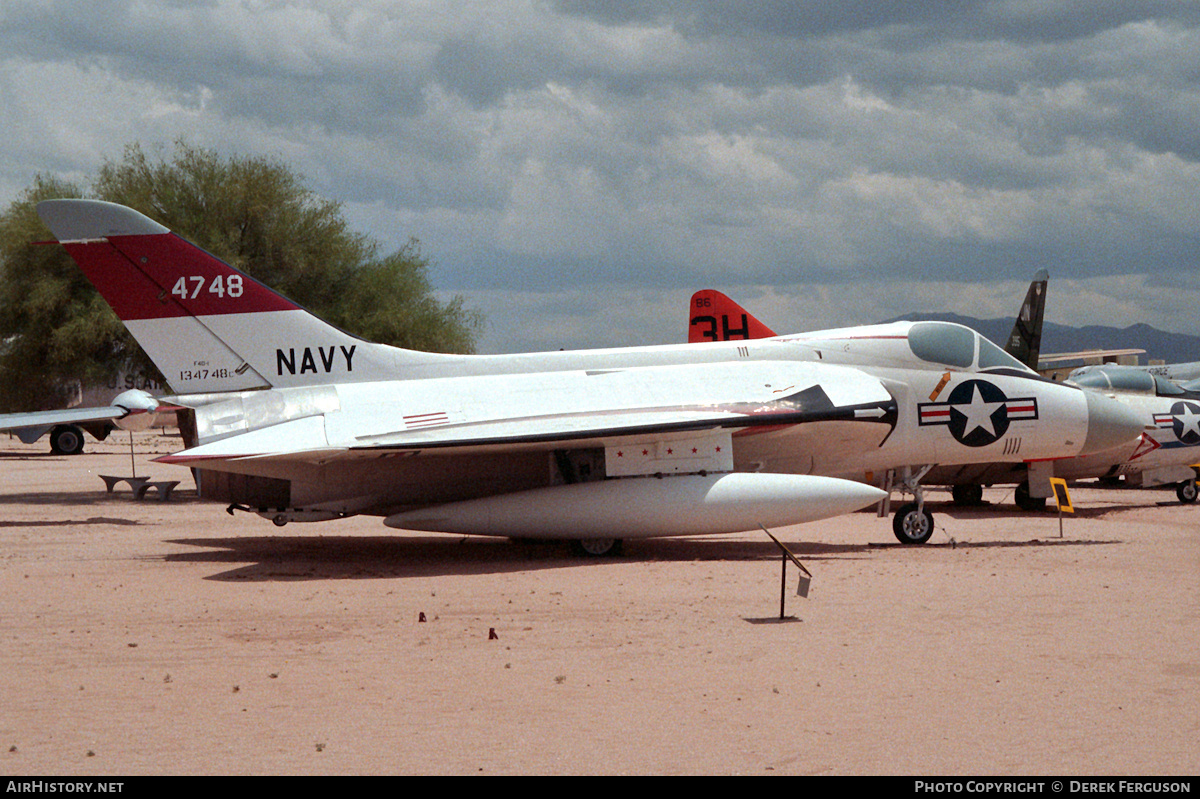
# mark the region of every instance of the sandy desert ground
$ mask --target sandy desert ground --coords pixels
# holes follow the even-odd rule
[[[787,621],[778,622],[780,566],[777,550],[763,534],[631,542],[622,559],[580,560],[561,546],[423,534],[399,535],[370,518],[283,527],[195,499],[189,478],[170,502],[133,501],[127,489],[106,495],[99,473],[129,474],[128,434],[121,433],[75,457],[50,457],[47,446],[0,438],[0,772],[17,775],[264,774],[794,774],[1195,775],[1200,761],[1200,507],[1179,505],[1173,491],[1074,489],[1075,512],[1059,537],[1058,515],[1017,512],[1006,489],[988,490],[989,509],[935,508],[939,530],[925,547],[901,547],[887,521],[867,512],[781,531],[814,576],[809,599],[795,597],[796,571],[788,574]],[[179,443],[151,432],[135,438],[137,473],[179,478],[187,472],[150,461]]]

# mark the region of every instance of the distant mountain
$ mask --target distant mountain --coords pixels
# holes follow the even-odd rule
[[[1101,326],[1072,327],[1046,322],[1043,328],[1041,354],[1048,354],[1093,349],[1141,348],[1147,353],[1139,358],[1144,365],[1150,359],[1158,359],[1168,363],[1200,361],[1200,336],[1165,332],[1141,323],[1124,328]],[[1014,325],[1013,318],[984,320],[947,313],[935,314],[912,313],[887,321],[949,321],[971,327],[992,341],[1003,346]]]

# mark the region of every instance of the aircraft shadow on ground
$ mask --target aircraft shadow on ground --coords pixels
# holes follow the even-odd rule
[[[102,485],[96,490],[87,490],[28,492],[16,494],[0,494],[0,506],[9,505],[74,506],[121,505],[138,502],[129,489],[121,488],[111,493],[106,492]],[[176,489],[165,504],[166,506],[205,504],[211,506],[211,502],[198,498],[194,490],[182,490]],[[156,491],[151,491],[140,503],[151,504],[160,502]]]
[[[978,505],[959,505],[951,503],[935,503],[927,502],[926,507],[936,515],[943,514],[951,518],[963,520],[979,519],[984,520],[993,520],[999,518],[1042,520],[1055,519],[1059,512],[1051,502],[1044,510],[1030,511],[1019,509],[1010,504],[985,502]],[[1076,506],[1073,513],[1063,513],[1064,519],[1078,518],[1083,519],[1100,518],[1113,513],[1138,510],[1148,507],[1185,506],[1177,500],[1164,500],[1152,504],[1141,502],[1128,502],[1086,506]],[[898,506],[893,502],[893,509]]]
[[[166,543],[195,547],[197,551],[167,555],[167,563],[242,564],[204,579],[219,581],[287,581],[403,578],[506,573],[553,569],[590,568],[633,562],[778,561],[783,555],[772,541],[723,540],[714,538],[662,538],[625,541],[624,554],[615,558],[574,556],[565,542],[520,542],[482,537],[314,536],[295,537],[269,536],[265,537],[174,539]],[[866,559],[870,552],[893,551],[916,555],[923,549],[1072,546],[1119,543],[1065,538],[1046,540],[929,543],[918,547],[890,543],[834,544],[815,542],[785,542],[793,554],[803,560]]]
[[[89,525],[122,526],[136,526],[140,524],[138,520],[116,517],[91,517],[86,519],[34,520],[0,521],[0,529],[24,528],[59,527],[75,527]]]

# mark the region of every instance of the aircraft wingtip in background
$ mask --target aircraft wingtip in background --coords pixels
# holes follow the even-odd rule
[[[81,407],[56,410],[0,414],[0,431],[12,431],[23,443],[32,443],[47,433],[51,434],[52,451],[57,454],[77,454],[83,450],[82,428],[87,430],[100,438],[106,435],[111,426],[105,424],[102,431],[96,427],[96,423],[112,423],[124,429],[141,429],[153,420],[153,412],[161,409],[158,400],[141,389],[132,389],[117,396],[107,407]]]

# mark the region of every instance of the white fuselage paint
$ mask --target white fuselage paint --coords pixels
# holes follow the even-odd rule
[[[447,486],[436,460],[474,455],[505,461],[504,436],[531,429],[560,433],[593,428],[607,416],[619,428],[644,421],[648,427],[692,420],[730,421],[729,405],[764,402],[819,382],[837,405],[896,400],[896,427],[855,421],[836,421],[734,432],[735,470],[841,476],[877,484],[886,470],[912,464],[1031,460],[1079,455],[1088,434],[1087,407],[1082,390],[1029,377],[982,373],[926,362],[914,356],[905,339],[908,323],[754,341],[502,356],[437,356],[406,366],[411,379],[339,383],[325,388],[337,397],[288,417],[285,413],[259,413],[255,422],[243,424],[223,410],[227,433],[200,440],[200,447],[184,452],[178,462],[215,469],[292,480],[293,502],[355,512],[378,506],[384,510],[471,497],[471,486]],[[983,446],[966,446],[954,438],[946,424],[921,424],[921,405],[944,403],[959,383],[984,379],[1013,400],[1034,398],[1038,413],[1012,416],[1001,436]],[[511,483],[497,476],[478,484],[480,495],[535,486],[551,471],[543,452],[544,469],[528,463],[515,468]],[[996,406],[973,397],[979,406],[965,423],[997,433],[987,414]],[[605,447],[620,436],[588,435],[570,443],[571,448]],[[238,395],[259,404],[275,394],[280,410],[287,407],[287,389]],[[424,442],[481,442],[475,450],[455,449],[452,454]],[[512,456],[514,463],[530,459],[529,451]],[[200,396],[199,418],[209,413]],[[357,448],[388,447],[386,453]],[[305,453],[302,458],[274,453]],[[371,354],[368,346],[354,360]],[[544,449],[563,448],[561,441]]]

